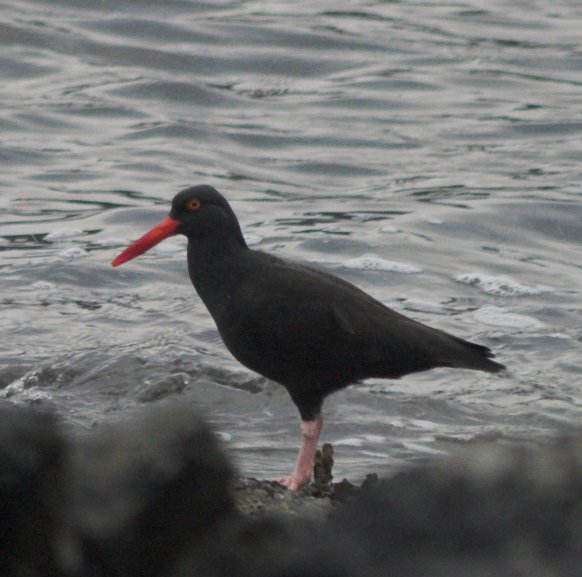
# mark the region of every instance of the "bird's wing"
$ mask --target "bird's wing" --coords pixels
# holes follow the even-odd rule
[[[346,383],[372,376],[396,378],[405,374],[438,366],[452,366],[492,370],[488,349],[468,342],[413,320],[391,309],[348,282],[322,271],[269,257],[269,274],[260,275],[261,267],[255,267],[253,282],[241,283],[237,297],[232,299],[233,307],[225,332],[221,332],[226,345],[243,364],[273,379],[282,381],[287,373],[296,379],[312,375]]]
[[[385,314],[401,317],[356,287],[338,278],[318,270],[273,259],[268,274],[255,276],[252,282],[241,282],[239,286],[221,333],[227,346],[239,360],[248,366],[254,358],[269,359],[269,364],[280,364],[287,363],[301,366],[305,369],[322,371],[332,365],[339,366],[347,363],[365,347],[367,359],[382,358],[382,350],[385,339],[382,335],[390,328],[378,326],[378,318]]]

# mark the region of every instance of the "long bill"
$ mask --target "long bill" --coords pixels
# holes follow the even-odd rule
[[[176,234],[179,226],[180,222],[168,216],[128,247],[111,262],[112,266],[116,267],[144,253],[165,239]]]

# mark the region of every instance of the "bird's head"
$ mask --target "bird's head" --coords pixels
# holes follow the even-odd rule
[[[178,234],[183,234],[193,241],[199,241],[207,239],[219,242],[229,240],[234,240],[242,246],[246,246],[237,218],[227,201],[217,190],[208,185],[198,185],[183,190],[174,197],[169,216],[165,217],[162,221],[128,247],[112,261],[112,266],[116,267],[144,253],[166,238]]]

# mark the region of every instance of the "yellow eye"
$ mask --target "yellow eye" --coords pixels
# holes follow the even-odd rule
[[[193,198],[188,201],[186,205],[187,210],[192,211],[196,211],[200,209],[201,207],[201,202],[198,198]]]

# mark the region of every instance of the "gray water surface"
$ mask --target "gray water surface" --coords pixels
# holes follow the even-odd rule
[[[523,2],[238,2],[38,0],[5,0],[0,8],[0,254],[1,286],[0,397],[7,402],[53,407],[74,430],[84,430],[113,419],[123,419],[147,404],[178,402],[195,405],[221,435],[244,473],[267,477],[289,472],[298,443],[298,415],[284,389],[241,367],[226,350],[187,276],[184,239],[174,238],[119,269],[110,268],[111,258],[165,215],[174,192],[192,184],[211,183],[229,198],[253,247],[326,268],[416,319],[492,347],[510,371],[500,376],[464,371],[438,370],[393,381],[370,381],[337,393],[326,401],[323,440],[334,443],[337,475],[356,479],[371,471],[387,474],[412,461],[449,450],[451,444],[486,439],[496,442],[532,442],[578,427],[582,413],[582,298],[582,5],[570,0]]]

